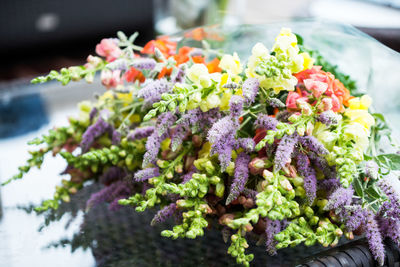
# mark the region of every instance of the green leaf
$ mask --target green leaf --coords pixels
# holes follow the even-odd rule
[[[386,168],[392,170],[400,170],[400,155],[398,154],[384,154],[377,156],[378,161]]]
[[[373,186],[368,187],[365,191],[367,195],[374,199],[378,199],[382,197],[382,195],[378,188],[377,187],[373,185]]]
[[[355,178],[357,179],[354,179],[353,184],[356,194],[361,197],[364,198],[364,193],[363,189],[362,184],[359,178]]]

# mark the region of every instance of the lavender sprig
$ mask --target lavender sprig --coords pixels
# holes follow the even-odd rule
[[[227,197],[226,204],[227,205],[239,196],[241,192],[243,192],[249,176],[249,172],[248,165],[249,164],[251,159],[250,156],[243,152],[238,155],[236,160],[235,162],[234,179],[232,183],[229,196]]]
[[[306,154],[299,152],[296,157],[297,163],[297,168],[300,173],[304,178],[304,189],[305,189],[308,201],[311,204],[315,200],[316,196],[317,182],[315,170],[311,167],[310,162]]]
[[[152,220],[151,223],[152,226],[163,222],[172,216],[177,210],[177,206],[175,203],[171,203],[163,208],[164,209],[159,210]]]

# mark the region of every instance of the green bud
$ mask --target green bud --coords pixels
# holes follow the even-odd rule
[[[309,224],[313,226],[318,224],[319,220],[319,217],[317,216],[312,216],[309,221]]]
[[[314,212],[312,208],[308,206],[304,209],[304,213],[306,217],[311,218],[314,214]]]

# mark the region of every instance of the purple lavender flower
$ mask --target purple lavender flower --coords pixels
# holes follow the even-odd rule
[[[176,72],[171,75],[171,82],[174,83],[179,83],[183,82],[185,74],[186,66],[186,64],[180,64]]]
[[[381,232],[383,236],[391,238],[396,244],[398,246],[400,246],[400,223],[399,221],[392,218],[384,218],[380,217],[379,220],[380,232]]]
[[[352,201],[352,197],[354,193],[354,191],[351,186],[349,188],[345,188],[341,187],[337,188],[328,198],[328,202],[324,208],[326,210],[335,210],[339,208],[344,208],[344,206],[349,205],[350,205]]]
[[[283,230],[284,226],[281,221],[277,220],[271,220],[267,218],[265,218],[266,224],[265,232],[266,238],[266,244],[265,242],[267,252],[272,256],[277,254],[276,253],[277,249],[276,248],[276,244],[278,243],[274,238],[274,236]]]
[[[167,81],[166,79],[158,79],[160,80],[155,80],[151,81],[144,86],[144,87],[139,90],[138,95],[139,98],[143,98],[145,102],[146,106],[150,106],[154,103],[159,102],[161,99],[161,95],[171,90],[171,86],[170,85]]]
[[[345,225],[348,231],[353,231],[357,229],[366,219],[366,213],[362,208],[360,205],[352,205],[354,206],[344,208],[347,209],[345,210],[351,213],[352,214],[346,217],[348,218],[345,218]]]
[[[340,185],[340,180],[339,180],[335,178],[330,178],[332,179],[323,179],[318,181],[318,188],[323,190],[327,192],[329,196],[333,191],[335,191]]]
[[[368,210],[366,216],[367,214],[366,229],[365,227],[366,232],[366,236],[369,246],[370,250],[374,257],[377,262],[378,262],[379,266],[383,266],[384,262],[385,252],[384,246],[382,241],[382,237],[380,231],[379,232],[379,227],[375,219],[375,217],[372,211]]]
[[[177,118],[176,117],[173,112],[166,112],[159,115],[157,120],[156,129],[155,129],[159,136],[161,136],[166,133],[175,122]]]
[[[92,108],[89,114],[89,119],[91,123],[95,117],[98,113],[98,109],[95,107],[93,108]]]
[[[383,179],[384,180],[380,180],[377,184],[380,189],[385,193],[389,201],[383,203],[380,209],[380,213],[385,214],[389,217],[394,217],[392,218],[400,219],[400,203],[398,194],[395,191],[388,181]]]
[[[234,118],[238,117],[240,116],[243,109],[244,100],[241,96],[237,95],[233,95],[235,96],[232,96],[229,103],[230,109],[230,116]]]
[[[119,145],[121,141],[121,133],[116,130],[113,130],[112,135],[112,144],[115,145]]]
[[[152,168],[148,168],[137,171],[134,176],[135,181],[140,182],[142,182],[154,177],[156,177],[160,175],[158,167],[154,167]]]
[[[154,131],[148,138],[145,146],[146,150],[146,152],[144,155],[142,165],[143,168],[146,168],[148,164],[153,163],[156,161],[161,144],[162,140],[165,139],[164,136],[160,136]]]
[[[197,171],[196,167],[195,170],[192,170],[188,172],[182,176],[182,183],[180,184],[184,184],[186,183],[190,180],[192,179],[192,175]]]
[[[119,167],[113,166],[111,166],[99,177],[99,181],[104,184],[107,185],[117,180],[121,180],[123,178],[127,175],[127,172],[123,169]]]
[[[163,209],[159,210],[152,220],[151,223],[152,226],[156,225],[156,224],[164,222],[164,221],[170,217],[175,213],[177,209],[177,205],[174,203],[172,203],[167,206],[166,205]]]
[[[301,136],[300,138],[299,136],[299,141],[303,147],[304,147],[315,153],[320,155],[323,154],[327,154],[329,153],[327,149],[313,136]]]
[[[87,208],[88,209],[89,209],[103,202],[110,202],[115,199],[121,196],[126,196],[130,194],[131,192],[126,182],[122,181],[116,181],[110,185],[105,187],[101,190],[99,192],[92,194],[86,204]]]
[[[243,152],[238,155],[236,160],[235,162],[234,179],[232,183],[229,196],[227,197],[226,204],[227,205],[239,196],[240,194],[244,189],[247,182],[249,176],[249,172],[248,165],[250,163],[251,157],[245,153]]]
[[[238,147],[242,148],[247,152],[249,153],[254,151],[255,145],[255,143],[253,139],[251,138],[239,138],[238,140],[237,138],[237,143]]]
[[[266,114],[259,114],[259,115],[256,121],[255,122],[256,128],[261,128],[267,130],[276,130],[276,126],[279,122],[274,118],[271,117]]]
[[[149,137],[154,131],[155,127],[153,126],[144,126],[146,127],[137,128],[128,134],[127,139],[131,141],[137,140]]]
[[[327,126],[329,126],[333,124],[337,124],[338,123],[338,119],[336,114],[332,111],[331,110],[323,112],[322,112],[317,119],[319,121]]]
[[[286,135],[281,139],[279,143],[275,154],[274,165],[274,171],[278,171],[284,167],[285,165],[291,161],[291,157],[298,139],[298,135],[297,134],[293,134],[291,135]]]
[[[139,70],[152,70],[154,69],[156,65],[156,61],[154,59],[150,58],[142,58],[137,60],[131,65],[135,68]]]
[[[305,189],[308,201],[311,204],[314,200],[316,196],[316,189],[317,181],[315,171],[310,165],[309,159],[308,159],[307,155],[301,152],[299,152],[296,157],[297,163],[297,168],[299,172],[304,178],[304,189]]]
[[[365,173],[366,177],[367,177],[374,180],[378,179],[378,170],[379,168],[375,161],[371,160],[370,160],[366,162],[365,171]]]
[[[311,152],[309,152],[308,155],[309,158],[315,167],[322,171],[323,175],[324,173],[325,178],[323,181],[327,179],[329,180],[333,179],[339,182],[339,180],[337,180],[337,175],[335,166],[329,166],[328,162],[327,161],[324,157],[320,156],[315,153]]]
[[[187,134],[189,129],[182,124],[178,124],[174,129],[173,133],[171,137],[171,150],[174,151],[181,145],[184,139]]]
[[[236,132],[239,124],[238,124],[237,120],[232,120],[230,116],[226,116],[216,122],[208,132],[208,141],[212,144],[212,148],[211,153],[213,154],[218,153],[218,157],[221,164],[222,170],[225,170],[228,166],[230,162],[231,158],[231,152],[236,142],[235,137]]]
[[[112,201],[111,202],[108,207],[109,210],[112,211],[117,211],[123,207],[123,206],[118,203],[118,202],[120,199],[124,199],[130,196],[127,194],[125,195],[121,195],[117,197]]]
[[[249,78],[243,83],[242,87],[243,95],[244,96],[246,105],[253,103],[258,93],[259,86],[259,82],[257,78]]]
[[[252,198],[250,199],[256,200],[256,196],[260,193],[256,191],[251,189],[245,188],[244,187],[243,192],[244,196],[247,198]]]
[[[96,122],[88,127],[82,136],[82,139],[80,145],[81,148],[83,153],[87,152],[90,146],[91,146],[95,139],[99,137],[107,131],[109,130],[110,126],[109,124],[100,117]]]

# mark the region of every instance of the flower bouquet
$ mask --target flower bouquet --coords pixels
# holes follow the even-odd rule
[[[33,167],[41,167],[45,154],[61,155],[67,163],[65,172],[70,178],[57,187],[53,199],[44,201],[37,210],[57,209],[62,201],[68,202],[72,194],[94,182],[103,184],[104,188],[90,196],[86,206],[87,210],[105,201],[113,211],[124,205],[132,205],[139,213],[151,208],[160,209],[150,223],[154,225],[173,217],[177,223],[173,228],[162,231],[161,235],[175,239],[202,236],[207,227],[216,227],[230,243],[228,251],[238,263],[248,266],[253,258],[253,254],[245,254],[248,244],[246,237],[252,236],[264,243],[269,254],[274,255],[278,249],[301,244],[311,245],[335,246],[343,236],[349,239],[365,233],[371,251],[379,265],[384,265],[385,251],[383,240],[387,236],[400,245],[400,200],[387,177],[389,173],[400,169],[400,154],[382,154],[378,144],[384,137],[391,141],[389,128],[381,114],[370,113],[372,100],[369,96],[360,94],[352,78],[341,73],[315,50],[306,47],[301,36],[294,34],[289,28],[282,28],[270,50],[260,42],[255,44],[247,61],[241,60],[238,55],[211,48],[210,44],[219,35],[208,35],[200,29],[190,32],[194,40],[201,41],[202,47],[179,46],[172,38],[163,37],[150,41],[143,47],[134,44],[137,33],[129,37],[119,32],[116,39],[103,39],[96,47],[97,56],[89,56],[85,65],[65,68],[34,79],[34,84],[55,80],[65,84],[83,79],[91,83],[98,72],[107,91],[93,102],[85,101],[79,105],[79,118],[69,118],[69,125],[52,129],[45,135],[30,142],[41,147],[31,153],[31,157],[18,174],[5,183],[20,178]]]

